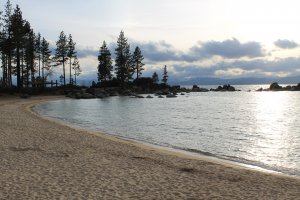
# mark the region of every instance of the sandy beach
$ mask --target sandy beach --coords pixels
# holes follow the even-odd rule
[[[30,111],[30,106],[43,101],[58,99],[64,97],[34,97],[27,99],[21,99],[17,97],[0,96],[0,199],[300,199],[300,179],[292,177],[261,172],[216,162],[208,159],[196,159],[174,152],[168,152],[133,142],[125,141],[103,134],[73,128],[58,122],[50,121],[37,115]]]

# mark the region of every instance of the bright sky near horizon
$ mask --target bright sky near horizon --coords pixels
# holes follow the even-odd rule
[[[36,32],[39,32],[50,41],[55,42],[61,30],[72,35],[82,53],[82,62],[90,72],[95,71],[97,64],[97,58],[94,58],[103,40],[112,43],[116,41],[121,29],[125,31],[130,43],[140,46],[146,58],[145,63],[149,65],[148,74],[167,63],[170,68],[170,72],[177,78],[214,77],[252,77],[300,75],[300,60],[298,56],[300,52],[298,41],[300,44],[300,1],[294,0],[225,0],[116,0],[54,0],[48,1],[26,0],[11,0],[13,5],[19,4],[23,13],[23,17],[29,21]],[[6,1],[1,1],[2,10]],[[90,73],[86,73],[87,78]]]

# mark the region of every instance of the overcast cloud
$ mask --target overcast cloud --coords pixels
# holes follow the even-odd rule
[[[229,78],[250,77],[264,77],[271,76],[278,77],[296,75],[300,75],[300,57],[294,57],[271,59],[268,57],[268,53],[264,50],[263,45],[258,42],[253,41],[249,42],[241,42],[234,38],[222,41],[216,41],[200,42],[191,47],[188,51],[184,52],[177,49],[173,46],[165,41],[152,42],[154,41],[144,42],[131,41],[130,43],[132,52],[136,46],[140,47],[145,58],[145,67],[144,76],[151,76],[155,70],[160,75],[160,66],[168,65],[170,77],[175,80],[183,80],[200,77],[225,77]],[[77,46],[78,55],[86,72],[80,76],[83,80],[96,79],[97,59],[99,52],[100,44],[98,48]],[[297,43],[287,40],[277,40],[276,45],[282,48],[292,48]],[[112,58],[115,58],[115,51],[116,43],[113,42],[108,44],[110,50],[112,54]],[[212,64],[203,64],[204,60]],[[215,56],[220,57],[215,61]]]
[[[274,42],[275,46],[276,46],[283,49],[293,49],[299,46],[296,42],[290,40],[284,39],[282,40],[280,39]]]

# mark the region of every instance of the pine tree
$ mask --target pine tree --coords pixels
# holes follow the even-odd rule
[[[76,57],[74,60],[73,64],[71,65],[73,65],[74,75],[74,83],[76,86],[77,82],[77,76],[79,76],[81,74],[82,70],[81,70],[78,58]]]
[[[73,84],[71,83],[72,81],[72,61],[73,57],[75,60],[77,57],[77,52],[75,51],[75,47],[76,43],[73,41],[72,36],[73,35],[69,34],[68,41],[68,50],[67,54],[69,61],[70,66],[69,67],[69,71],[70,69],[69,73],[70,77],[69,78],[69,84]]]
[[[10,1],[11,0],[8,0],[5,6],[4,14],[3,19],[3,23],[2,40],[3,40],[1,45],[2,47],[2,55],[1,59],[2,59],[3,82],[4,86],[8,86],[8,87],[12,86],[12,54],[13,50],[12,45],[12,38],[11,25],[12,5]]]
[[[153,83],[157,84],[159,82],[159,78],[157,73],[155,71],[152,76]]]
[[[42,68],[42,78],[44,83],[46,81],[45,70],[48,71],[51,69],[51,61],[52,63],[51,55],[51,51],[49,49],[49,44],[43,36],[41,44],[41,52]]]
[[[30,56],[30,58],[28,56],[29,52],[29,48],[31,50],[32,48],[32,53],[34,52],[34,48],[30,45],[33,45],[32,42],[31,38],[34,38],[34,36],[32,36],[33,32],[28,21],[25,21],[24,28],[25,37],[24,38],[24,43],[22,51],[22,70],[21,68],[22,74],[22,85],[26,87],[29,87],[29,66],[32,66],[30,65],[31,63],[35,64],[31,61],[28,60],[32,58],[33,60],[34,58],[34,56]]]
[[[123,84],[129,81],[132,77],[133,72],[132,67],[131,59],[130,46],[127,41],[127,38],[125,38],[124,33],[125,32],[121,31],[117,43],[117,47],[115,50],[116,57],[115,62],[117,79]]]
[[[64,31],[61,31],[58,41],[56,43],[55,55],[54,60],[56,61],[57,65],[62,65],[63,67],[63,75],[62,73],[63,79],[63,84],[66,85],[65,66],[65,64],[68,59],[68,42],[65,34]]]
[[[35,66],[35,41],[36,37],[32,29],[31,30],[29,26],[29,32],[26,41],[25,53],[26,73],[26,86],[29,87],[29,76],[30,78],[32,87],[36,85],[35,74],[36,71]]]
[[[38,61],[38,74],[40,79],[41,75],[41,36],[39,32],[36,37],[35,44],[35,49],[36,57]]]
[[[167,66],[166,65],[164,66],[163,75],[162,82],[165,84],[167,84],[168,78]]]
[[[103,81],[110,80],[112,77],[112,72],[113,68],[112,63],[111,54],[107,46],[105,41],[103,41],[103,43],[100,49],[98,59],[99,63],[98,68],[98,81]]]
[[[133,68],[135,71],[137,76],[136,79],[138,79],[142,74],[143,69],[144,71],[143,65],[144,67],[144,63],[142,62],[144,58],[141,51],[139,47],[137,46],[135,49],[135,50],[132,57],[132,62]]]
[[[12,16],[11,17],[11,25],[12,37],[12,41],[13,47],[15,51],[14,51],[16,63],[16,67],[17,81],[17,87],[21,89],[22,85],[21,79],[22,81],[21,72],[21,50],[23,46],[24,40],[24,35],[25,37],[24,30],[24,21],[22,15],[22,13],[18,5],[17,5]]]

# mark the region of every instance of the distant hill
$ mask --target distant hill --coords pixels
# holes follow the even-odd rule
[[[286,77],[280,78],[276,77],[262,78],[258,78],[252,77],[246,78],[226,79],[217,78],[205,77],[201,77],[183,81],[175,80],[170,80],[170,84],[175,85],[173,84],[184,85],[222,85],[226,84],[237,85],[245,85],[266,84],[270,84],[274,82],[278,82],[280,84],[296,84],[300,83],[300,76],[296,76],[298,77]]]

